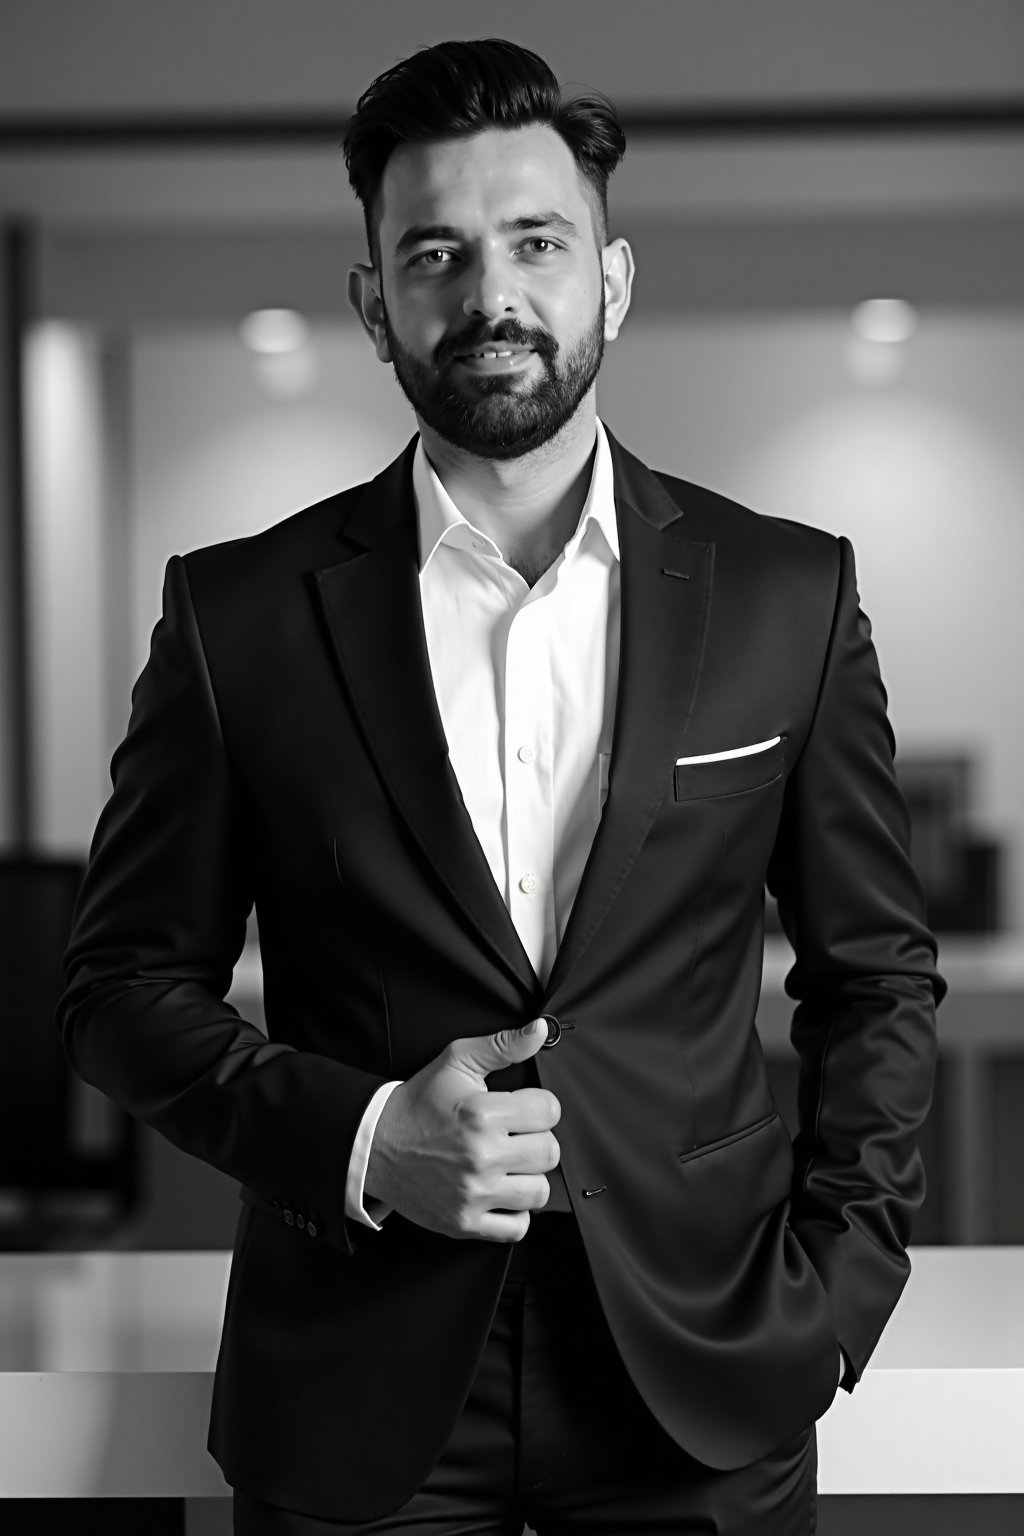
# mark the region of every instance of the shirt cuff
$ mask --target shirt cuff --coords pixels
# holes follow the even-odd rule
[[[383,1228],[378,1224],[394,1209],[375,1197],[364,1197],[364,1186],[373,1136],[380,1116],[391,1092],[403,1081],[396,1080],[380,1085],[368,1103],[356,1133],[350,1158],[345,1187],[345,1216],[379,1231]]]

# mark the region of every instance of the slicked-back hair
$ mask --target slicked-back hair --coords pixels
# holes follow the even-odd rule
[[[626,149],[625,135],[613,104],[599,92],[565,98],[552,70],[536,53],[506,40],[493,38],[463,41],[446,41],[419,51],[380,74],[360,97],[342,143],[351,186],[363,208],[370,259],[379,271],[379,192],[389,157],[400,143],[434,141],[474,135],[489,128],[516,129],[532,124],[547,124],[563,138],[588,189],[599,249],[607,241],[607,182]]]

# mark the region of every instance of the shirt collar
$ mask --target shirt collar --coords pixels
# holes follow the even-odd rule
[[[471,550],[482,546],[483,553],[500,558],[501,552],[490,537],[470,523],[456,507],[427,457],[421,436],[417,441],[412,468],[413,494],[417,518],[420,558],[419,568],[422,575],[440,544]],[[614,476],[610,450],[603,423],[597,418],[597,446],[589,491],[575,532],[565,547],[567,560],[581,542],[591,521],[599,527],[612,554],[617,561],[620,557],[614,495]]]

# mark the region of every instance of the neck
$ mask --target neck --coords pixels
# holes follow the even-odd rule
[[[513,460],[497,460],[480,457],[456,448],[436,434],[418,418],[425,453],[451,499],[463,516],[493,540],[505,558],[548,563],[560,552],[576,528],[588,493],[596,444],[596,410],[592,391],[565,427],[540,448]]]

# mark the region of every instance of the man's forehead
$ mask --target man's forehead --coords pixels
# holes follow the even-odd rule
[[[463,203],[467,210],[482,203],[497,217],[565,204],[569,218],[586,202],[577,168],[567,144],[547,125],[531,125],[519,130],[487,130],[475,135],[452,139],[400,145],[390,156],[382,184],[382,223],[425,223]]]

